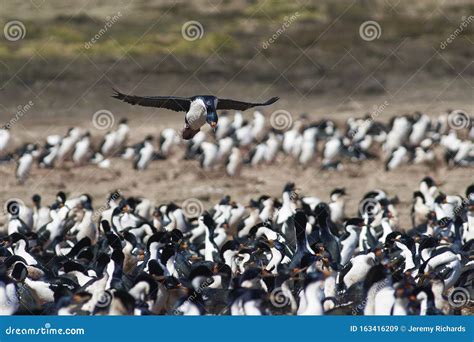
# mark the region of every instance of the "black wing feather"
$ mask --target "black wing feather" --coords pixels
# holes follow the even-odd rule
[[[279,100],[279,97],[274,97],[263,103],[252,103],[239,101],[228,99],[218,99],[217,108],[215,109],[222,110],[240,110],[244,111],[250,108],[254,107],[271,105],[272,104]]]
[[[137,105],[149,107],[153,107],[164,108],[175,111],[182,111],[187,112],[190,107],[191,99],[189,98],[178,97],[168,96],[142,96],[126,95],[114,89],[115,93],[112,97],[116,98],[133,105]]]

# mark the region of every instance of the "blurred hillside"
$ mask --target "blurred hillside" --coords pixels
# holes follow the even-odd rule
[[[104,98],[112,85],[126,91],[138,90],[143,93],[167,93],[187,95],[194,91],[230,96],[237,90],[244,96],[268,97],[272,91],[286,92],[295,98],[304,99],[317,95],[383,94],[404,84],[409,76],[414,75],[420,82],[457,77],[456,82],[462,82],[458,75],[468,79],[474,75],[473,56],[474,29],[471,21],[444,49],[439,46],[474,12],[473,1],[343,0],[338,1],[228,0],[173,1],[169,0],[54,0],[4,1],[0,13],[1,27],[14,20],[21,21],[26,31],[22,39],[10,41],[3,37],[0,47],[0,99],[4,109],[34,97],[45,109],[70,98],[62,108],[66,111],[72,111]],[[370,41],[362,39],[359,31],[362,23],[374,20],[380,27],[379,37]],[[195,20],[203,28],[196,40],[183,39],[183,24]]]

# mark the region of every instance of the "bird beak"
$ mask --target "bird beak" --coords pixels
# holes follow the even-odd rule
[[[215,122],[211,122],[210,125],[214,132],[215,132],[217,127],[217,123]]]

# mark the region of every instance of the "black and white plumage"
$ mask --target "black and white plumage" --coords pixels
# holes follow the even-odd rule
[[[20,152],[20,156],[17,163],[16,173],[16,177],[19,184],[24,184],[30,174],[35,158],[38,157],[38,149],[36,145],[31,144],[27,144],[27,145],[23,147],[22,152]]]
[[[440,128],[442,118],[433,118],[421,113],[393,117],[387,125],[369,116],[348,119],[345,127],[326,119],[311,121],[308,115],[303,115],[292,123],[292,127],[285,130],[269,127],[267,118],[263,113],[256,111],[252,120],[248,120],[238,110],[233,117],[228,112],[224,112],[222,126],[211,136],[201,131],[192,132],[193,137],[184,144],[176,130],[169,127],[163,129],[158,136],[158,143],[147,165],[177,156],[185,149],[184,159],[196,163],[203,160],[203,143],[216,145],[218,149],[216,158],[212,163],[212,169],[231,176],[243,169],[294,162],[306,169],[315,167],[326,172],[343,171],[348,163],[363,163],[373,160],[384,161],[387,173],[412,164],[436,168],[444,163],[450,167],[468,168],[474,166],[474,145],[462,130],[449,130]],[[35,147],[30,156],[26,152],[33,144],[24,144],[13,153],[0,155],[0,163],[8,163],[16,159],[22,166],[16,169],[19,183],[25,181],[37,160],[39,168],[69,168],[72,162],[75,167],[92,165],[100,169],[113,169],[116,157],[136,161],[136,151],[143,146],[143,137],[138,138],[132,145],[127,145],[133,132],[126,118],[119,120],[117,127],[99,137],[101,142],[97,145],[91,143],[98,140],[80,127],[71,127],[64,136],[57,134],[48,135],[40,148]],[[206,121],[205,105],[200,104],[196,103],[197,111],[188,110],[189,122],[195,121],[191,117],[197,114],[199,125]],[[428,204],[432,200],[425,195]]]
[[[128,95],[115,91],[113,97],[133,105],[137,105],[151,107],[163,108],[179,112],[186,112],[185,119],[185,126],[182,133],[183,139],[189,140],[196,134],[205,123],[208,123],[212,128],[216,128],[218,121],[217,110],[237,110],[244,111],[253,107],[270,105],[276,102],[280,98],[274,97],[265,102],[257,103],[246,102],[227,99],[222,99],[209,95],[203,95],[190,97],[160,96],[140,96]]]
[[[134,168],[137,170],[143,170],[147,168],[152,159],[155,152],[155,149],[153,145],[153,136],[147,136],[143,142],[135,147],[134,156]]]
[[[375,189],[361,196],[360,204],[371,200],[372,207],[361,207],[359,212],[347,212],[340,223],[332,221],[332,210],[340,211],[339,201],[346,192],[343,188],[333,189],[328,205],[317,196],[298,196],[296,184],[290,182],[285,185],[280,199],[262,195],[246,206],[227,196],[195,217],[189,217],[187,210],[172,203],[160,204],[143,197],[127,197],[115,191],[108,196],[108,207],[99,218],[92,214],[92,198],[86,194],[68,198],[60,191],[51,207],[44,207],[36,195],[34,199],[35,208],[48,210],[52,220],[35,232],[18,218],[18,203],[13,203],[9,210],[10,220],[0,234],[2,258],[0,262],[0,313],[5,314],[23,314],[25,309],[33,312],[39,307],[47,307],[47,314],[123,315],[160,314],[201,315],[229,314],[236,315],[273,315],[280,314],[303,315],[347,314],[360,315],[416,315],[457,313],[470,307],[469,300],[460,307],[450,306],[448,299],[453,288],[462,288],[469,292],[472,282],[472,257],[474,245],[469,232],[474,190],[472,185],[468,185],[462,196],[442,193],[432,178],[422,180],[414,195],[414,213],[427,221],[412,227],[399,227],[393,217],[398,215],[396,208],[398,202],[383,191]],[[32,296],[18,305],[20,282]],[[275,306],[272,299],[277,294],[286,298],[282,305]],[[425,192],[435,197],[430,205],[425,199]],[[449,214],[447,204],[454,206]]]
[[[74,164],[79,165],[77,166],[83,165],[90,159],[91,155],[91,143],[90,132],[86,132],[79,140],[75,145],[72,157]]]

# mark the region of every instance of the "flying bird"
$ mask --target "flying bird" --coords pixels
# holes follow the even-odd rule
[[[280,97],[274,97],[265,102],[259,103],[253,103],[233,100],[231,99],[220,99],[214,96],[208,95],[201,95],[190,97],[158,96],[137,96],[124,94],[114,89],[115,93],[113,97],[133,105],[139,105],[149,107],[165,108],[171,110],[179,112],[186,112],[185,119],[185,124],[182,133],[183,139],[190,140],[199,132],[201,127],[207,123],[214,129],[217,127],[218,119],[216,110],[235,110],[244,111],[253,107],[271,105],[277,101]]]

